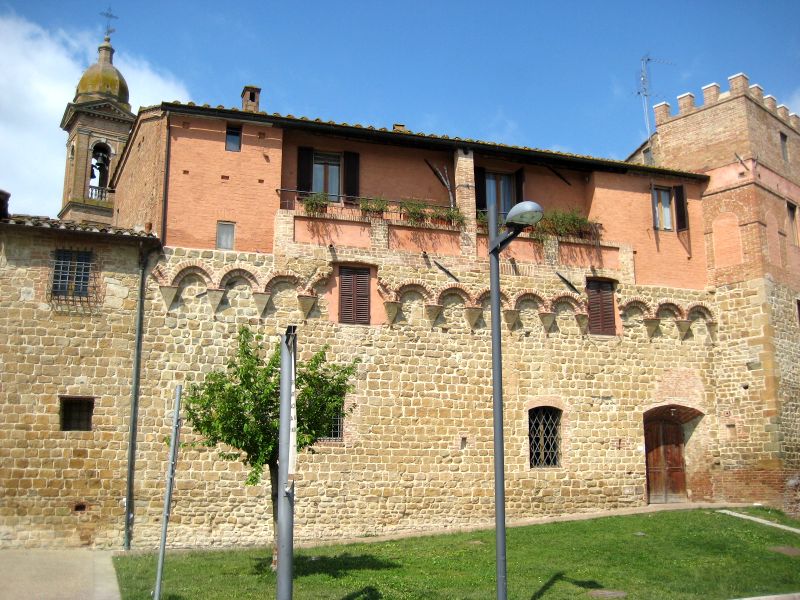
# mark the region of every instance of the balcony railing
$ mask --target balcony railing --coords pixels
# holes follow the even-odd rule
[[[104,187],[93,186],[89,186],[88,193],[88,198],[94,200],[107,201],[108,188]]]

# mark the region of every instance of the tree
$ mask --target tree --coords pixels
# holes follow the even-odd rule
[[[186,396],[186,416],[195,432],[202,436],[200,443],[210,447],[225,444],[234,450],[220,451],[221,457],[227,460],[239,460],[250,468],[246,484],[255,485],[260,483],[265,466],[269,470],[271,489],[274,541],[273,552],[273,570],[276,564],[277,548],[278,452],[280,393],[280,346],[276,346],[269,358],[259,336],[255,336],[246,325],[239,329],[237,352],[224,369],[209,373],[201,384],[191,385]],[[326,358],[327,345],[305,362],[296,365],[297,450],[309,447],[322,438],[330,436],[334,419],[344,414],[345,395],[354,388],[350,381],[355,372],[357,360],[345,365],[329,363]]]

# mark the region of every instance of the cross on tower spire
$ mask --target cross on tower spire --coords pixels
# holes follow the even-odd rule
[[[105,17],[107,21],[106,28],[106,38],[109,38],[111,34],[115,32],[115,29],[111,27],[111,19],[118,19],[118,17],[111,12],[111,7],[109,6],[104,12],[98,13],[102,16]]]

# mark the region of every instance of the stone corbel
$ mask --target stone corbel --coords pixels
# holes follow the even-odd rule
[[[581,335],[586,335],[588,331],[589,316],[585,313],[575,313],[575,319],[579,328]]]
[[[177,295],[179,288],[178,286],[165,285],[161,285],[159,288],[166,307],[166,311],[169,311]]]
[[[432,328],[436,321],[441,314],[443,310],[443,305],[439,304],[425,304],[424,309],[426,317],[430,324]]]
[[[384,306],[385,310],[387,319],[387,324],[392,325],[396,318],[400,308],[401,304],[399,301],[389,300],[384,300]]]
[[[271,298],[271,293],[265,292],[254,292],[253,296],[256,306],[259,318],[262,316]]]
[[[643,319],[644,324],[647,330],[648,338],[652,339],[656,333],[659,328],[661,319],[657,317],[653,318],[647,318]]]
[[[317,300],[317,296],[312,295],[308,294],[298,294],[297,296],[298,306],[302,319],[307,319]]]
[[[520,311],[517,309],[504,309],[502,312],[506,322],[509,330],[513,330],[515,326],[519,320]]]
[[[216,312],[219,306],[225,293],[225,289],[215,288],[208,288],[206,296],[213,313],[217,313]]]
[[[685,319],[676,319],[675,322],[679,332],[680,339],[683,340],[686,338],[691,328],[692,321]]]
[[[478,320],[483,314],[483,308],[479,307],[467,306],[464,310],[465,316],[470,329],[474,330]]]
[[[543,311],[538,313],[540,319],[544,328],[545,333],[549,334],[551,331],[557,315],[553,312],[547,311]]]

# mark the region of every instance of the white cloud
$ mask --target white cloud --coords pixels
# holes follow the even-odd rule
[[[0,95],[0,187],[12,193],[10,207],[12,213],[55,216],[61,208],[61,196],[64,174],[66,133],[58,127],[67,104],[73,99],[76,86],[85,67],[96,61],[99,40],[92,31],[49,31],[12,13],[0,15],[0,37],[3,41],[3,50],[0,54],[0,71],[3,77],[3,91]],[[165,100],[186,100],[190,97],[185,85],[171,74],[157,71],[144,60],[118,51],[113,60],[126,79],[130,90],[133,110]]]

